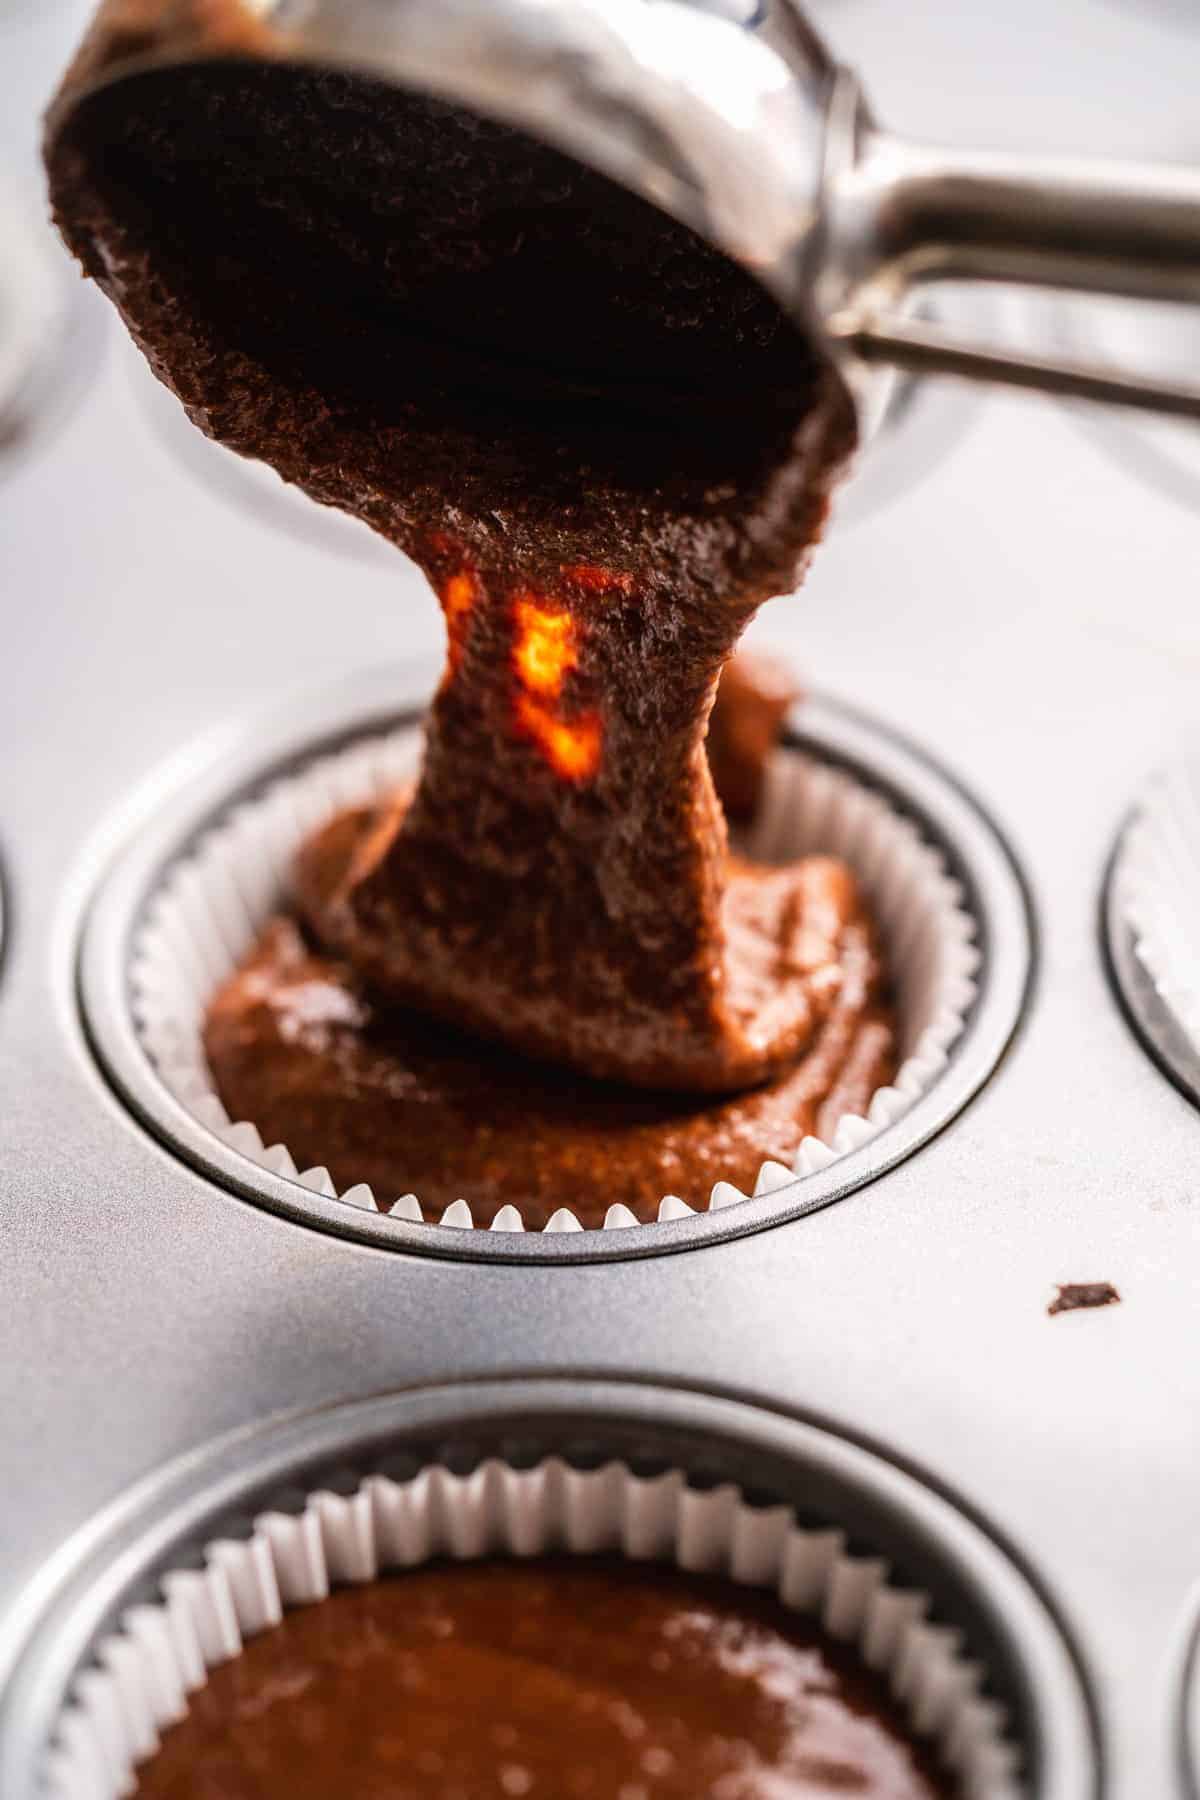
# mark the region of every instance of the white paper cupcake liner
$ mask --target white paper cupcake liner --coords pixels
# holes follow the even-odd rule
[[[1117,872],[1119,906],[1133,933],[1135,953],[1160,998],[1196,1050],[1200,1052],[1200,754],[1193,754],[1165,769],[1150,782],[1122,841]]]
[[[856,1649],[866,1665],[885,1680],[916,1736],[927,1739],[960,1785],[964,1800],[1019,1800],[1018,1752],[1006,1733],[1005,1710],[983,1693],[986,1672],[956,1629],[937,1623],[925,1593],[893,1585],[883,1558],[849,1553],[841,1530],[802,1528],[787,1505],[750,1506],[733,1483],[699,1492],[679,1469],[643,1478],[619,1461],[584,1472],[553,1456],[525,1470],[493,1457],[463,1476],[433,1464],[405,1482],[372,1473],[350,1494],[313,1491],[298,1514],[264,1511],[244,1541],[216,1537],[203,1548],[202,1565],[176,1569],[160,1578],[158,1602],[130,1607],[78,1678],[53,1735],[46,1766],[47,1800],[113,1800],[135,1792],[137,1767],[159,1748],[160,1732],[182,1718],[210,1668],[239,1655],[246,1640],[278,1624],[286,1608],[323,1601],[335,1585],[364,1583],[438,1558],[614,1553],[773,1591],[785,1606],[815,1618],[830,1637]]]
[[[261,1167],[352,1205],[416,1221],[425,1219],[419,1196],[376,1194],[363,1183],[339,1192],[325,1167],[299,1168],[286,1144],[265,1145],[253,1121],[231,1119],[216,1093],[201,1041],[205,1008],[248,951],[271,913],[288,904],[291,864],[302,839],[340,808],[372,802],[414,773],[420,754],[420,732],[409,728],[365,739],[312,762],[231,811],[167,872],[135,935],[131,969],[133,1016],[151,1061],[171,1094],[220,1139]],[[824,1167],[894,1122],[930,1087],[945,1066],[975,993],[975,923],[940,853],[885,798],[844,771],[791,749],[777,751],[768,766],[759,818],[740,846],[757,859],[778,862],[816,852],[841,856],[854,868],[878,921],[891,972],[900,1023],[902,1062],[893,1084],[876,1091],[865,1116],[844,1115],[830,1139],[798,1138],[791,1166],[764,1161],[753,1192],[763,1194]],[[438,1224],[470,1228],[476,1223],[468,1194],[443,1209]],[[554,1232],[584,1229],[565,1198],[543,1229]],[[730,1182],[718,1181],[708,1200],[713,1210],[749,1198]],[[663,1196],[656,1216],[665,1223],[697,1210],[676,1196]],[[488,1223],[494,1231],[523,1231],[519,1209],[506,1205]],[[606,1229],[642,1223],[627,1206],[614,1204],[603,1221]]]

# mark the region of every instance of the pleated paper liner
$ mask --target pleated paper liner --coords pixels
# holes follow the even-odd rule
[[[299,1167],[286,1144],[265,1144],[253,1120],[231,1120],[216,1092],[201,1038],[208,1001],[247,953],[269,916],[287,903],[292,861],[301,840],[339,809],[371,802],[413,774],[420,755],[420,733],[410,729],[369,737],[314,761],[231,810],[166,875],[135,935],[130,980],[135,1020],[149,1057],[170,1093],[221,1140],[264,1168],[352,1205],[417,1221],[425,1218],[419,1194],[377,1194],[362,1183],[339,1193],[325,1167]],[[865,1115],[844,1115],[830,1139],[798,1138],[790,1166],[764,1161],[753,1192],[762,1194],[824,1167],[898,1119],[937,1080],[975,995],[975,923],[939,851],[923,839],[915,823],[851,774],[793,749],[782,749],[769,762],[759,817],[738,847],[769,863],[820,852],[842,857],[853,867],[879,923],[899,1014],[902,1062],[894,1082],[876,1092]],[[430,1222],[518,1232],[526,1228],[518,1208],[505,1205],[492,1220],[475,1218],[467,1192]],[[565,1196],[544,1227],[549,1232],[583,1229]],[[676,1196],[663,1195],[657,1213],[660,1222],[686,1216],[696,1210]],[[738,1203],[748,1196],[724,1180],[709,1195],[712,1209]],[[604,1220],[605,1229],[641,1223],[625,1205],[614,1204]]]
[[[215,1538],[191,1564],[161,1577],[158,1600],[129,1608],[78,1679],[53,1735],[45,1772],[47,1800],[112,1800],[135,1792],[137,1767],[159,1749],[160,1733],[182,1718],[210,1668],[239,1655],[245,1642],[277,1624],[286,1608],[321,1603],[338,1584],[360,1584],[441,1559],[608,1553],[667,1564],[773,1592],[785,1606],[816,1620],[830,1637],[853,1649],[888,1685],[915,1737],[927,1740],[968,1800],[1017,1800],[1023,1791],[1003,1709],[984,1694],[987,1673],[957,1630],[936,1622],[926,1593],[892,1584],[884,1559],[850,1551],[841,1530],[803,1528],[785,1505],[752,1505],[731,1482],[700,1491],[679,1468],[641,1477],[617,1460],[585,1471],[552,1456],[526,1469],[493,1457],[465,1475],[434,1463],[403,1482],[372,1472],[347,1494],[312,1491],[298,1512],[264,1511],[244,1539]]]
[[[1200,753],[1193,753],[1161,771],[1148,785],[1122,841],[1116,873],[1118,904],[1133,933],[1135,953],[1160,999],[1196,1051],[1200,1054]]]

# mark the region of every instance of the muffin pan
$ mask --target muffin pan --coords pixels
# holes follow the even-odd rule
[[[0,1795],[31,1800],[72,1681],[131,1606],[154,1603],[157,1577],[221,1532],[243,1536],[282,1483],[343,1493],[401,1441],[465,1462],[536,1421],[531,1450],[650,1447],[672,1461],[836,1520],[978,1649],[1023,1753],[1030,1799],[1177,1800],[1200,1793],[1197,1619],[1200,1375],[1195,1349],[1197,1116],[1121,1016],[1097,923],[1108,857],[1149,770],[1171,764],[1195,732],[1195,515],[1052,405],[963,396],[974,425],[921,469],[901,501],[830,537],[801,599],[768,608],[761,627],[813,678],[866,711],[818,701],[796,719],[808,749],[884,790],[947,856],[979,923],[980,994],[936,1087],[882,1135],[816,1175],[714,1213],[625,1231],[513,1235],[388,1219],[262,1173],[166,1097],[133,1027],[130,936],[164,872],[243,789],[421,704],[431,675],[386,673],[305,699],[383,644],[434,646],[410,576],[318,556],[300,539],[213,506],[186,466],[162,455],[116,356],[98,363],[89,401],[4,484],[6,643],[0,729],[0,842],[7,928],[0,963],[0,1183],[5,1269],[0,1331],[6,1482],[0,1545]],[[897,57],[890,93],[932,139],[977,125],[981,69],[996,99],[996,44],[1010,45],[1009,92],[1035,43],[1040,71],[1008,141],[1053,127],[1082,142],[1087,76],[1123,133],[1155,146],[1188,129],[1168,105],[1187,72],[1169,31],[1147,33],[1172,70],[1078,56],[1092,21],[1134,29],[1131,9],[1015,0],[1003,19],[831,4],[825,12]],[[40,55],[0,67],[12,116],[31,117],[67,50],[70,8],[13,12],[8,30],[42,34]],[[1121,1304],[1048,1317],[1057,1282],[1106,1282]],[[187,750],[231,715],[235,732]],[[936,767],[878,720],[930,748]],[[1096,103],[1094,141],[1112,137]]]
[[[1095,1765],[1085,1696],[1053,1615],[998,1546],[948,1501],[867,1451],[811,1425],[702,1394],[619,1383],[522,1382],[466,1385],[364,1401],[209,1448],[186,1468],[168,1468],[73,1558],[31,1629],[21,1675],[8,1697],[21,1727],[3,1738],[0,1765],[5,1794],[23,1800],[41,1777],[50,1796],[116,1795],[203,1678],[197,1655],[211,1668],[295,1604],[318,1604],[333,1586],[417,1566],[430,1557],[613,1552],[772,1588],[887,1675],[919,1733],[946,1751],[970,1798],[1035,1792],[1046,1800],[1073,1800],[1090,1792]]]
[[[1127,1016],[1148,1051],[1188,1097],[1200,1104],[1200,761],[1195,755],[1178,757],[1147,783],[1121,833],[1113,855],[1104,902],[1105,932],[1111,969]]]
[[[366,526],[314,501],[297,488],[288,485],[264,463],[239,456],[204,436],[191,424],[177,399],[154,377],[140,357],[125,358],[136,397],[155,435],[193,478],[222,499],[251,514],[259,522],[285,533],[297,541],[383,570],[391,569],[393,551]]]
[[[1200,1594],[1197,1594],[1197,1620],[1190,1627],[1181,1664],[1180,1689],[1178,1706],[1179,1746],[1190,1800],[1200,1794]]]
[[[110,1075],[131,1104],[179,1153],[246,1196],[287,1216],[386,1246],[508,1259],[625,1256],[701,1244],[812,1211],[845,1194],[912,1152],[965,1104],[1003,1052],[1019,1015],[1030,963],[1029,927],[1019,881],[1001,839],[980,811],[918,753],[831,703],[802,704],[774,768],[758,829],[764,856],[823,851],[848,856],[873,894],[898,973],[903,1062],[894,1086],[878,1094],[866,1119],[845,1119],[830,1144],[806,1138],[791,1169],[765,1162],[752,1197],[719,1182],[706,1209],[664,1195],[657,1225],[640,1225],[622,1205],[612,1208],[605,1232],[581,1232],[567,1193],[543,1233],[525,1231],[509,1206],[488,1231],[474,1230],[469,1194],[426,1223],[418,1195],[376,1195],[361,1186],[339,1195],[323,1166],[299,1171],[284,1145],[264,1145],[251,1120],[230,1121],[211,1087],[198,1034],[204,1005],[286,892],[287,866],[300,838],[339,806],[371,798],[400,782],[419,756],[418,705],[381,725],[381,709],[404,684],[384,673],[301,708],[301,726],[289,719],[256,740],[252,759],[230,758],[197,788],[165,806],[108,878],[88,922],[81,958],[81,990],[89,1031]]]
[[[103,346],[107,310],[98,295],[80,283],[60,244],[41,218],[36,200],[5,184],[0,189],[0,482],[34,446],[40,445],[67,416],[95,371]]]
[[[1200,348],[1200,317],[1183,304],[1142,302],[1099,296],[1082,297],[1066,293],[1035,298],[1009,293],[1001,310],[1012,319],[1012,337],[1031,346],[1051,347],[1088,363],[1133,368],[1164,381],[1186,380],[1195,369]],[[1084,407],[1075,416],[1094,441],[1133,474],[1173,500],[1195,511],[1200,507],[1200,433],[1188,422],[1131,413],[1112,416]]]

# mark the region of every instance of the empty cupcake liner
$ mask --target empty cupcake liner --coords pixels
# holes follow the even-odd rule
[[[440,1558],[615,1553],[774,1591],[785,1606],[816,1618],[831,1637],[856,1649],[867,1666],[885,1679],[916,1736],[930,1740],[967,1800],[1018,1800],[1018,1751],[1006,1734],[1005,1710],[983,1692],[987,1674],[957,1630],[933,1620],[928,1594],[893,1584],[886,1560],[849,1551],[842,1530],[803,1528],[786,1505],[752,1505],[731,1482],[700,1491],[679,1468],[641,1477],[622,1461],[583,1471],[554,1456],[521,1470],[494,1456],[464,1475],[434,1463],[403,1482],[373,1472],[348,1494],[314,1490],[298,1512],[263,1511],[245,1539],[214,1538],[198,1560],[161,1576],[158,1601],[130,1607],[78,1676],[53,1734],[46,1765],[47,1800],[111,1800],[135,1792],[137,1767],[159,1748],[160,1732],[182,1718],[210,1668],[239,1655],[246,1641],[277,1624],[286,1608],[322,1602],[338,1584],[360,1584]]]
[[[1196,1050],[1200,1052],[1200,754],[1193,754],[1164,769],[1150,782],[1122,841],[1116,871],[1118,908],[1132,931],[1136,956],[1162,1002]]]
[[[325,1167],[299,1168],[286,1144],[265,1144],[253,1121],[231,1119],[215,1091],[202,1043],[203,1018],[210,998],[237,966],[272,912],[287,904],[292,860],[301,840],[338,809],[371,802],[413,775],[420,756],[420,732],[412,727],[356,741],[274,782],[250,800],[238,804],[169,869],[135,930],[131,964],[133,1018],[150,1059],[169,1092],[222,1141],[265,1169],[354,1206],[420,1222],[425,1218],[418,1194],[378,1195],[363,1183],[339,1192]],[[976,992],[975,923],[941,855],[889,801],[849,773],[793,749],[782,749],[769,762],[758,819],[738,846],[757,859],[775,863],[818,851],[843,857],[852,865],[875,911],[889,960],[900,1021],[903,1061],[893,1084],[876,1092],[865,1116],[845,1115],[828,1142],[810,1136],[798,1141],[791,1165],[764,1161],[753,1191],[761,1195],[823,1168],[897,1120],[929,1088],[944,1067]],[[476,1224],[469,1194],[445,1207],[436,1223],[469,1228]],[[717,1182],[708,1201],[713,1210],[750,1198],[727,1181]],[[492,1231],[524,1231],[520,1210],[507,1204],[489,1221]],[[584,1229],[565,1202],[542,1228],[549,1233]],[[659,1222],[688,1217],[697,1209],[668,1194],[657,1208]],[[642,1223],[628,1207],[614,1203],[604,1219],[605,1230]]]

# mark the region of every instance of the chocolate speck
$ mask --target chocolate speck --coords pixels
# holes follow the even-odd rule
[[[1119,1303],[1121,1297],[1117,1289],[1109,1282],[1057,1284],[1057,1294],[1047,1309],[1049,1315],[1081,1309],[1091,1309]]]

